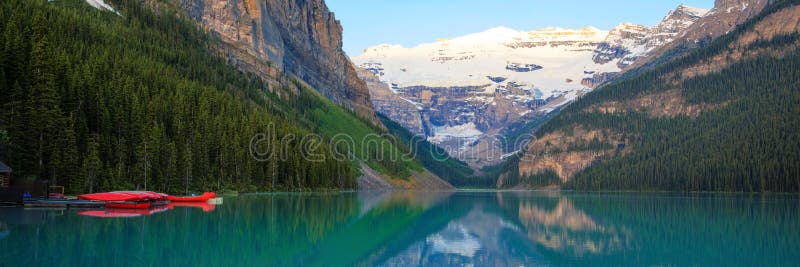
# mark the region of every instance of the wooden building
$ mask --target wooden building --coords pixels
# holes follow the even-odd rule
[[[46,196],[46,189],[47,184],[43,180],[23,179],[15,178],[12,174],[13,169],[0,161],[0,205],[11,204],[19,204],[23,203],[23,195],[28,194],[34,199],[37,199]]]
[[[11,184],[11,177],[12,169],[8,166],[6,165],[2,162],[0,162],[0,189],[6,189],[10,188]]]

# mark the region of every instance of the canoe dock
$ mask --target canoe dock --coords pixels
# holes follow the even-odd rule
[[[85,200],[33,200],[29,201],[25,201],[23,204],[24,207],[29,208],[102,208],[105,204],[102,202],[91,201]]]

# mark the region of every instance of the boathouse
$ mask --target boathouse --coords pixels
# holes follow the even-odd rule
[[[0,162],[0,204],[5,203],[10,203],[19,202],[17,195],[11,187],[11,177],[12,169],[8,166],[2,162]]]
[[[24,194],[29,194],[33,197],[37,198],[43,195],[44,189],[41,185],[41,183],[34,180],[24,179],[16,179],[12,174],[12,168],[0,161],[0,205],[3,205],[13,203],[22,203]]]
[[[0,189],[6,189],[10,188],[11,182],[11,177],[12,169],[8,166],[2,162],[0,162]]]
[[[24,179],[16,178],[12,175],[12,168],[0,161],[0,205],[13,204],[19,204],[23,203],[24,195],[28,195],[33,199],[38,199],[47,196],[46,192],[47,180]]]

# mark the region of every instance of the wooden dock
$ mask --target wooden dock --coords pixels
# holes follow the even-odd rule
[[[85,208],[100,208],[104,207],[104,203],[102,202],[83,200],[32,200],[30,201],[25,201],[23,204],[24,207],[29,208],[76,208],[80,209]]]

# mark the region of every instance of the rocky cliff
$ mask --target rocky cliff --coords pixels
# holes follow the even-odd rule
[[[696,47],[731,31],[738,25],[760,13],[769,4],[775,2],[774,0],[716,0],[714,8],[705,16],[686,30],[681,39],[676,40],[672,45],[685,44],[691,47]]]
[[[716,0],[715,5],[712,9],[694,23],[677,34],[676,38],[654,50],[650,53],[641,57],[641,59],[627,67],[625,71],[648,65],[652,65],[682,56],[689,50],[707,45],[716,38],[731,31],[738,25],[759,14],[768,5],[775,2],[775,0]],[[660,60],[654,60],[663,56],[665,57]],[[669,55],[664,55],[669,51]]]
[[[224,51],[234,64],[261,75],[274,77],[278,73],[286,73],[294,75],[320,91],[332,100],[349,108],[361,116],[377,122],[366,84],[358,78],[355,68],[342,50],[342,27],[322,0],[172,0],[173,4],[184,10],[196,21],[219,36],[225,44]]]
[[[681,5],[674,10],[669,12],[658,24],[648,28],[642,25],[623,23],[611,30],[606,38],[595,50],[593,60],[598,63],[604,63],[615,61],[621,71],[615,72],[597,73],[583,80],[583,84],[593,88],[618,77],[619,72],[623,72],[631,66],[653,55],[659,55],[663,53],[662,47],[673,42],[677,38],[685,34],[686,30],[707,14],[709,10]]]
[[[367,83],[370,93],[371,99],[376,111],[400,123],[411,132],[417,135],[425,135],[425,129],[423,124],[420,106],[396,93],[392,90],[388,84],[381,82],[377,75],[370,71],[362,68],[357,68],[358,76]]]

